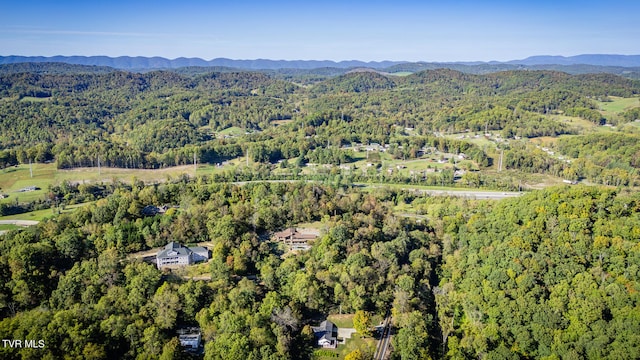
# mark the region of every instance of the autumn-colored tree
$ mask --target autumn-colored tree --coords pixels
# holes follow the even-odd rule
[[[355,349],[349,353],[345,356],[345,360],[367,360],[371,358],[371,357],[366,355],[363,351],[359,349]]]
[[[372,332],[371,331],[371,317],[370,313],[362,310],[357,310],[353,318],[354,327],[358,333],[365,337],[371,336]]]

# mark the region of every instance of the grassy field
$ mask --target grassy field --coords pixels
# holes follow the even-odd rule
[[[342,345],[339,345],[337,350],[339,355],[338,359],[344,359],[346,356],[348,354],[356,349],[359,349],[366,353],[374,354],[376,346],[376,341],[373,337],[364,338],[360,335],[356,333],[357,334],[353,334],[352,338],[346,341],[346,344]]]
[[[595,129],[599,127],[599,126],[587,120],[583,119],[579,117],[575,117],[562,115],[551,115],[550,118],[555,121],[569,125],[570,127],[574,127],[579,130],[586,131],[590,131]]]
[[[0,191],[9,197],[1,199],[0,203],[23,202],[28,202],[44,198],[49,186],[68,181],[74,183],[90,182],[107,183],[116,180],[130,183],[134,178],[147,183],[161,182],[170,177],[177,177],[183,174],[194,175],[194,167],[189,165],[158,169],[137,169],[103,168],[99,171],[95,168],[81,168],[65,170],[58,170],[55,164],[33,164],[33,177],[30,176],[29,165],[21,165],[0,170]],[[198,165],[197,174],[200,175],[222,171],[225,167],[217,167],[213,165],[204,164]],[[34,185],[38,190],[26,192],[18,192],[19,190]]]
[[[313,360],[329,360],[344,359],[348,354],[356,349],[359,349],[366,353],[372,354],[375,352],[376,344],[376,339],[371,337],[366,338],[362,338],[358,333],[353,334],[351,339],[347,340],[345,344],[338,345],[337,349],[332,350],[326,349],[319,349],[314,353]]]
[[[39,210],[21,214],[12,215],[4,216],[0,216],[0,220],[24,220],[41,221],[47,218],[57,214],[58,212],[65,213],[71,213],[76,209],[80,207],[85,206],[91,203],[90,201],[86,203],[78,204],[66,206],[64,210],[59,211],[59,209],[47,209]]]
[[[406,161],[400,160],[393,160],[388,163],[389,168],[397,169],[397,166],[405,166],[408,171],[412,170],[416,170],[420,171],[425,170],[429,168],[440,169],[453,168],[453,164],[447,163],[440,163],[431,159],[418,159],[414,160],[410,160]],[[462,161],[458,161],[459,165]]]
[[[605,116],[610,115],[614,115],[619,113],[636,107],[640,107],[640,97],[627,98],[623,98],[611,96],[610,99],[613,101],[607,102],[598,102],[601,110]]]
[[[36,97],[32,97],[26,96],[21,99],[22,102],[46,102],[51,100],[53,98],[51,97],[41,97],[43,98]]]
[[[376,183],[355,183],[354,185],[362,186],[364,190],[372,190],[382,188],[387,188],[397,190],[403,189],[408,190],[433,190],[458,191],[465,191],[468,189],[462,188],[439,186],[416,185],[412,184],[398,184]],[[481,191],[486,192],[503,192],[498,190],[486,190],[482,189]]]
[[[347,165],[358,167],[356,171],[368,170],[367,165],[368,163],[381,164],[383,171],[390,169],[394,172],[399,172],[408,176],[411,171],[423,171],[429,168],[440,169],[452,168],[454,164],[446,163],[438,163],[437,159],[438,159],[440,155],[435,155],[429,156],[419,159],[406,160],[400,159],[393,159],[392,156],[386,153],[379,153],[371,152],[369,155],[369,159],[366,158],[366,152],[357,152],[352,155],[355,161]],[[458,166],[460,166],[464,163],[469,163],[473,167],[478,167],[470,161],[457,161]],[[397,166],[403,167],[400,170]],[[451,154],[447,154],[447,156],[452,156]]]
[[[332,322],[339,328],[353,328],[353,320],[354,314],[335,314],[327,316],[327,319]]]
[[[56,214],[53,209],[43,209],[45,210],[32,211],[32,212],[14,215],[4,216],[0,216],[0,220],[26,220],[41,221]]]
[[[217,133],[218,137],[231,136],[239,136],[245,134],[245,130],[241,128],[237,127],[229,127],[229,128],[222,130]]]
[[[630,127],[635,130],[640,129],[640,121],[635,121],[624,125]]]
[[[454,133],[443,136],[450,139],[461,140],[466,141],[477,145],[482,148],[486,146],[492,148],[497,148],[497,143],[486,138],[483,134],[479,134],[479,136],[475,138],[475,133],[472,132],[468,133]]]
[[[0,200],[0,203],[8,203],[17,201],[26,202],[42,198],[47,190],[48,186],[55,183],[55,178],[56,168],[54,164],[33,164],[33,178],[30,176],[29,165],[22,165],[15,167],[10,167],[0,171],[0,191],[5,194],[9,195],[7,198]],[[19,190],[31,186],[35,186],[40,190],[25,192],[18,192]]]
[[[0,231],[8,231],[18,229],[22,228],[16,225],[8,224],[0,224]]]
[[[282,125],[293,122],[293,120],[291,119],[287,120],[271,120],[270,123],[274,125]]]

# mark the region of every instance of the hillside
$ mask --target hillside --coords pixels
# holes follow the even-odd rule
[[[226,68],[274,73],[285,77],[293,74],[326,75],[328,68],[331,75],[342,74],[352,69],[367,68],[392,73],[415,72],[445,68],[472,74],[484,74],[501,71],[518,70],[555,70],[575,74],[598,73],[610,73],[636,79],[640,78],[640,56],[620,55],[581,55],[572,57],[552,56],[534,56],[526,59],[501,62],[419,62],[397,61],[366,62],[360,61],[273,60],[264,59],[248,60],[237,60],[222,58],[207,60],[196,58],[185,58],[169,59],[158,57],[139,57],[73,56],[37,57],[15,56],[0,56],[0,72],[4,72],[2,65],[29,63],[56,63],[114,68],[129,71],[146,72],[156,70],[175,70],[183,72],[183,68],[212,68],[206,71],[219,71]]]
[[[510,71],[476,75],[448,69],[427,70],[401,77],[370,71],[354,71],[301,85],[276,74],[232,71],[202,73],[202,68],[187,68],[186,72],[155,71],[144,74],[82,67],[39,64],[16,67],[28,71],[0,74],[0,136],[4,166],[17,163],[54,161],[61,168],[106,166],[128,168],[155,168],[191,164],[195,153],[199,163],[218,163],[250,154],[251,160],[269,165],[286,160],[301,165],[307,162],[339,165],[345,162],[357,162],[358,157],[343,148],[353,144],[384,144],[393,146],[380,161],[423,159],[430,154],[429,144],[441,144],[447,158],[461,152],[470,157],[469,169],[476,169],[487,175],[501,168],[499,156],[506,168],[524,172],[610,183],[636,184],[633,169],[625,165],[636,163],[623,157],[616,163],[573,166],[571,162],[533,150],[532,139],[564,135],[581,136],[606,124],[611,126],[633,123],[637,105],[633,99],[640,94],[640,82],[609,74],[572,75],[553,71]],[[600,109],[612,98],[626,99],[627,108],[606,112]],[[497,173],[480,182],[486,186],[498,186]],[[478,134],[493,133],[481,143]],[[396,175],[406,179],[410,175],[402,171]],[[574,154],[560,146],[562,154]],[[432,181],[422,172],[423,181]],[[594,162],[590,156],[580,161]],[[456,134],[455,139],[445,134]]]

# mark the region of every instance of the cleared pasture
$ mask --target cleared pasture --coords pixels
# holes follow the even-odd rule
[[[130,182],[136,179],[147,183],[162,182],[171,177],[178,177],[184,174],[192,176],[223,171],[224,167],[218,167],[206,164],[199,165],[197,170],[191,165],[172,167],[160,169],[133,169],[111,168],[95,168],[57,169],[55,164],[39,164],[33,164],[33,178],[30,173],[29,165],[20,165],[0,170],[0,192],[9,196],[0,200],[0,203],[27,202],[42,199],[46,194],[49,187],[67,181],[74,183],[109,183],[115,181]],[[38,190],[21,192],[19,190],[35,186]]]
[[[610,115],[614,115],[622,112],[636,107],[640,107],[640,97],[624,98],[612,96],[608,98],[612,101],[604,102],[598,102],[601,110],[605,116]]]

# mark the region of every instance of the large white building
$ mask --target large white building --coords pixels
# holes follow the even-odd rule
[[[155,256],[158,269],[166,267],[176,267],[189,265],[198,262],[207,260],[211,257],[208,249],[204,247],[186,247],[176,242],[171,242]]]

